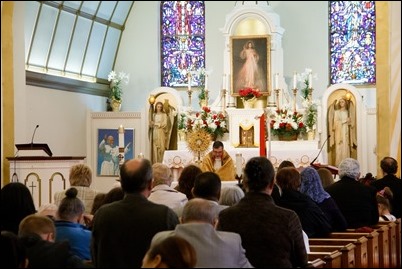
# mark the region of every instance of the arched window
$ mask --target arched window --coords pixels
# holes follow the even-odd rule
[[[190,80],[192,86],[201,86],[201,81],[200,76],[205,67],[205,1],[161,1],[161,60],[161,85],[171,87],[187,87]],[[188,78],[191,73],[191,79]]]
[[[376,38],[375,34],[376,28],[375,5],[375,1],[329,1],[329,21],[330,43],[330,83],[371,84],[376,84]]]

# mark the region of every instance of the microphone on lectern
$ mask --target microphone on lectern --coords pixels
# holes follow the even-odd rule
[[[324,146],[330,137],[332,135],[328,135],[326,139],[323,143],[318,154],[313,160],[310,164],[312,166],[315,161],[316,161],[320,154]]]
[[[33,133],[31,141],[31,145],[33,145],[33,142],[36,131],[39,126],[40,125],[36,125],[36,126]]]

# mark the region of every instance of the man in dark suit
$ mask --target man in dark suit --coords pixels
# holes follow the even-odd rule
[[[339,164],[339,174],[340,180],[327,187],[325,190],[332,196],[345,218],[348,224],[348,228],[357,228],[365,226],[369,226],[377,224],[379,219],[379,215],[376,197],[376,191],[373,187],[365,185],[359,182],[360,174],[360,166],[358,161],[352,158],[346,158]]]
[[[233,232],[240,234],[243,246],[246,251],[246,255],[250,263],[257,268],[282,268],[303,267],[307,267],[307,259],[306,248],[303,239],[302,227],[299,218],[295,212],[281,207],[276,206],[271,196],[274,185],[274,180],[275,172],[272,163],[265,157],[253,157],[247,163],[244,172],[245,173],[244,186],[247,191],[244,197],[236,204],[221,211],[219,215],[218,230]]]
[[[383,173],[383,178],[374,181],[370,184],[378,191],[381,191],[384,187],[388,187],[392,190],[393,194],[393,198],[390,200],[391,204],[391,213],[397,218],[401,218],[401,179],[395,175],[398,169],[398,163],[394,158],[390,157],[385,157],[380,161],[380,166]]]
[[[172,209],[164,205],[156,204],[147,200],[152,188],[152,167],[150,161],[146,159],[133,159],[125,161],[120,170],[121,186],[126,195],[122,200],[100,207],[94,217],[92,235],[92,257],[95,267],[100,268],[140,268],[142,264],[142,260],[150,245],[152,237],[158,232],[168,230],[173,230],[179,222],[178,218]]]

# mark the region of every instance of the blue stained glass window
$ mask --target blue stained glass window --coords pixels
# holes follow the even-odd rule
[[[330,52],[330,83],[375,84],[376,80],[376,39],[375,33],[376,29],[375,6],[375,1],[329,1],[329,8]]]
[[[161,1],[161,60],[162,64],[161,76],[162,74],[161,82],[162,86],[175,87],[181,87],[188,86],[189,79],[188,74],[191,73],[191,86],[201,86],[201,81],[200,76],[201,72],[205,67],[205,8],[204,1]]]

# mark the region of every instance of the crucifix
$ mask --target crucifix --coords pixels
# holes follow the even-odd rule
[[[33,182],[34,181],[32,181],[30,186],[29,186],[31,189],[32,196],[34,192],[34,190],[35,186],[36,187]]]

